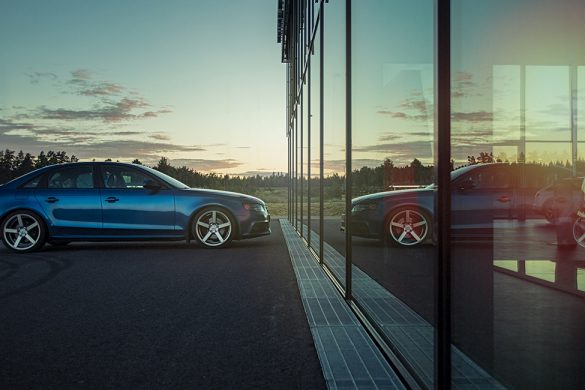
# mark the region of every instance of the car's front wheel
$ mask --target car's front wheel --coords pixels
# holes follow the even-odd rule
[[[193,237],[200,246],[208,248],[218,248],[223,247],[230,242],[234,234],[234,224],[233,219],[227,211],[218,207],[208,207],[197,213],[193,220],[191,229]]]
[[[44,244],[46,235],[46,230],[43,222],[38,215],[30,211],[23,210],[10,213],[4,220],[1,227],[3,244],[10,250],[14,252],[23,253],[31,252],[39,249]]]
[[[392,211],[386,220],[385,238],[389,244],[393,245],[410,247],[419,245],[423,243],[431,230],[431,221],[426,212],[414,207],[404,207]]]
[[[556,224],[556,214],[552,198],[551,200],[546,201],[543,206],[542,209],[543,214],[546,220],[553,225]]]

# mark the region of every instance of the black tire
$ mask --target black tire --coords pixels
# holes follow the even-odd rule
[[[27,253],[35,251],[39,249],[44,245],[46,238],[46,228],[44,222],[40,216],[32,211],[24,210],[17,210],[7,215],[4,219],[0,228],[1,239],[6,248],[15,253]]]
[[[230,212],[218,206],[210,206],[199,211],[194,217],[191,224],[191,235],[202,248],[222,248],[229,244],[235,233],[235,222]]]
[[[391,246],[410,247],[415,247],[423,244],[433,233],[432,222],[427,212],[415,206],[404,206],[391,211],[386,218],[384,228],[384,241]]]

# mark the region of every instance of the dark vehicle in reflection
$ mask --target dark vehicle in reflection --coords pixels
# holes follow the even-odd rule
[[[550,223],[556,223],[556,217],[555,196],[560,196],[566,198],[565,201],[570,201],[573,205],[572,209],[577,210],[584,206],[583,202],[584,196],[581,188],[584,177],[572,177],[561,179],[538,190],[535,195],[533,205],[533,210],[544,217]]]
[[[525,219],[533,216],[532,207],[535,194],[539,189],[560,178],[570,176],[570,171],[562,168],[528,164],[489,163],[462,167],[451,172],[451,231],[454,238],[483,238],[491,236],[494,219]],[[405,246],[415,246],[433,239],[434,203],[436,188],[434,184],[424,188],[375,193],[353,199],[351,213],[352,235],[364,237],[379,238],[392,245]],[[346,227],[342,219],[342,230]]]
[[[21,253],[34,251],[42,247],[45,242],[55,245],[63,245],[71,241],[118,240],[195,240],[201,247],[216,248],[225,246],[233,239],[245,239],[270,234],[270,216],[264,202],[257,198],[239,193],[191,188],[175,179],[154,169],[139,165],[106,162],[60,164],[42,168],[0,186],[0,228],[3,244],[12,251]]]

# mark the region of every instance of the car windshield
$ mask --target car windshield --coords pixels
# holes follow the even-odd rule
[[[169,185],[174,188],[181,189],[185,189],[190,188],[189,186],[173,178],[172,177],[152,168],[146,167],[147,166],[143,166],[141,167],[159,178]]]

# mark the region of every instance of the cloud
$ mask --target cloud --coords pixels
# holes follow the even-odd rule
[[[453,84],[451,92],[452,97],[459,98],[475,96],[481,96],[481,93],[479,93],[479,87],[477,83],[473,79],[473,75],[468,72],[457,72],[453,78]]]
[[[386,154],[390,152],[394,153],[395,151],[403,149],[407,145],[426,145],[426,147],[430,149],[432,147],[432,143],[429,141],[414,141],[412,142],[400,142],[370,145],[369,146],[357,147],[353,149],[353,152],[365,152],[386,153]]]
[[[168,134],[159,133],[155,133],[157,134],[153,134],[149,135],[149,139],[150,138],[161,141],[166,141],[170,140],[170,136],[166,135]]]
[[[432,131],[423,132],[425,131],[421,132],[411,132],[407,133],[408,135],[415,136],[421,136],[426,137],[431,136],[433,135]]]
[[[55,74],[50,72],[32,72],[34,73],[29,73],[25,75],[29,78],[29,82],[34,85],[39,84],[42,80],[47,79],[51,81],[57,81],[59,77]]]
[[[76,69],[78,70],[71,71],[71,76],[70,83],[84,83],[92,78],[91,71],[90,71],[86,69]]]
[[[11,120],[4,119],[0,118],[0,134],[2,134],[17,130],[30,130],[34,128],[34,125],[30,123],[24,123],[14,122]]]
[[[71,72],[71,78],[65,83],[68,85],[73,87],[73,91],[65,91],[65,93],[71,93],[84,96],[97,97],[119,95],[127,89],[117,83],[105,81],[93,81],[93,73],[87,69],[79,69]]]
[[[381,136],[377,139],[381,142],[385,142],[392,141],[402,138],[402,136],[401,135],[391,134],[388,134]]]
[[[151,119],[156,118],[164,114],[172,113],[171,109],[167,107],[155,108],[136,91],[130,91],[119,83],[109,81],[95,80],[93,72],[87,69],[77,69],[70,72],[70,76],[64,81],[60,81],[56,74],[49,72],[37,72],[26,74],[32,84],[38,84],[41,79],[49,79],[55,82],[54,87],[63,94],[83,96],[90,98],[89,108],[83,109],[74,109],[67,107],[60,107],[56,108],[43,105],[34,109],[22,107],[13,107],[14,111],[21,111],[13,116],[31,121],[43,120],[60,121],[100,121],[108,123],[117,123]],[[87,100],[78,99],[79,103]]]
[[[453,112],[451,117],[453,121],[477,122],[489,122],[493,120],[493,113],[485,111],[478,111],[476,112]]]
[[[62,103],[50,103],[35,107],[12,107],[10,117],[0,118],[0,145],[15,150],[25,150],[36,155],[42,150],[64,150],[83,159],[104,159],[108,158],[129,160],[137,158],[146,163],[158,161],[161,155],[188,154],[206,151],[207,147],[196,145],[178,145],[172,142],[168,134],[164,132],[150,132],[134,130],[119,131],[128,124],[140,120],[153,119],[173,112],[168,106],[154,106],[138,92],[114,81],[100,79],[95,73],[88,69],[75,69],[63,77],[50,72],[37,72],[26,74],[31,84],[37,84],[43,81],[49,81],[57,92],[74,97],[75,106]],[[190,160],[203,165],[198,169],[222,169],[240,166],[241,162],[231,159],[224,159],[211,162],[204,160]]]
[[[377,114],[386,115],[387,115],[391,116],[395,118],[405,119],[409,116],[406,113],[402,112],[397,112],[386,110],[380,110],[376,111]]]
[[[34,154],[44,150],[64,150],[79,157],[88,159],[123,158],[131,159],[136,158],[143,160],[153,159],[157,156],[181,152],[186,153],[207,151],[205,147],[197,145],[178,145],[168,142],[163,133],[152,134],[155,138],[149,137],[148,132],[132,131],[107,131],[81,130],[77,128],[64,126],[53,126],[35,125],[31,123],[0,119],[0,146],[15,150],[26,150]],[[139,137],[145,139],[134,139]]]
[[[433,108],[432,102],[427,101],[421,93],[413,93],[411,97],[406,99],[399,104],[400,111],[384,109],[376,111],[377,114],[390,116],[397,119],[420,120],[426,121],[432,118]]]
[[[58,140],[51,142],[29,137],[22,137],[11,135],[0,135],[0,142],[8,148],[14,150],[26,150],[34,154],[36,154],[42,150],[64,150],[82,159],[104,159],[108,158],[119,159],[130,159],[138,158],[144,161],[154,161],[158,160],[157,156],[178,152],[194,152],[203,151],[206,149],[196,146],[183,146],[171,144],[164,144],[141,141],[124,140],[122,141],[108,141],[85,144],[76,144],[73,148],[70,141]]]
[[[90,86],[79,91],[79,94],[87,96],[104,96],[115,95],[119,94],[125,90],[120,84],[105,82],[103,82],[98,84]]]
[[[152,118],[171,111],[166,110],[135,112],[139,110],[151,106],[142,98],[138,98],[134,99],[126,97],[118,101],[105,101],[102,106],[89,110],[74,110],[62,108],[55,109],[51,109],[44,106],[39,107],[34,114],[28,116],[29,120],[36,118],[40,119],[70,121],[91,121],[118,122],[135,120],[148,118]]]

